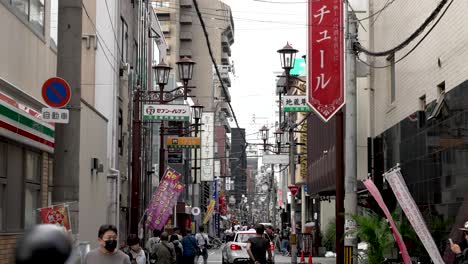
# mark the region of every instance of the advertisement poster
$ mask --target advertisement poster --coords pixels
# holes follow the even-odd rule
[[[58,225],[64,227],[67,231],[71,231],[70,224],[69,209],[67,205],[63,204],[62,205],[58,205],[50,207],[43,208],[37,209],[41,212],[40,213],[41,220],[43,224],[53,224]]]

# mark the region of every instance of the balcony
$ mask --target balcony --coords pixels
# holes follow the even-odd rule
[[[180,40],[183,41],[191,41],[192,39],[192,32],[188,31],[182,31],[184,32],[180,32]]]
[[[192,16],[190,15],[181,15],[180,18],[180,24],[183,25],[191,25],[192,23]]]
[[[221,66],[219,70],[220,70],[220,73],[223,83],[227,84],[228,87],[231,87],[231,82],[229,74],[230,70],[230,66]]]
[[[180,7],[183,8],[191,8],[192,6],[192,0],[180,0]]]
[[[183,56],[191,58],[192,56],[192,50],[190,49],[180,49],[179,54],[180,57],[185,57]]]
[[[221,61],[222,65],[230,65],[229,57],[228,53],[224,52],[222,52],[221,57]]]

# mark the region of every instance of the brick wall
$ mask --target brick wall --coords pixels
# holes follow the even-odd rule
[[[49,155],[48,153],[44,152],[43,151],[42,160],[42,172],[41,191],[41,201],[42,207],[44,207],[48,206],[48,195],[49,167],[50,162]]]
[[[396,98],[394,103],[390,104],[390,68],[372,70],[372,81],[371,86],[375,91],[374,111],[375,115],[375,133],[378,135],[414,112],[419,110],[419,98],[425,94],[427,103],[437,99],[438,95],[437,85],[445,81],[446,93],[468,78],[468,50],[465,46],[468,42],[468,28],[465,23],[468,6],[465,1],[454,1],[440,22],[415,51],[402,61],[396,64]],[[440,1],[395,1],[392,5],[385,9],[378,17],[375,23],[371,24],[370,49],[376,51],[388,50],[399,44],[415,31],[438,5]],[[411,49],[427,31],[426,29],[423,34],[401,51],[397,52],[395,58],[399,59]],[[370,13],[374,13],[385,5],[386,0],[377,0],[370,3]],[[376,58],[374,64],[379,66],[389,64],[384,58]],[[437,64],[440,58],[441,66]],[[434,23],[429,24],[429,29]]]
[[[14,234],[11,234],[7,235],[0,235],[0,264],[13,263],[14,263],[14,259],[13,259],[16,241],[18,235]]]

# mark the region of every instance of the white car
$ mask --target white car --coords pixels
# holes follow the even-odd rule
[[[256,236],[256,231],[252,229],[247,231],[241,231],[237,232],[235,236],[233,241],[227,243],[222,251],[222,264],[246,263],[250,263],[250,258],[247,252],[246,248],[248,239]],[[270,249],[272,253],[272,257],[274,262],[274,245],[272,241],[270,241]],[[264,237],[268,239],[266,235]]]

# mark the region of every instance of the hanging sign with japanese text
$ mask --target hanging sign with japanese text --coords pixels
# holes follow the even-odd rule
[[[214,112],[204,112],[202,115],[201,152],[201,181],[213,181],[214,177]]]
[[[162,105],[154,104],[144,104],[143,109],[143,120],[162,120],[185,121],[190,121],[190,105],[176,105],[166,104]]]
[[[282,99],[282,104],[284,113],[285,112],[309,112],[311,109],[309,105],[307,103],[307,96],[303,95],[304,96],[290,95],[285,95]]]
[[[317,0],[308,2],[308,57],[308,87],[307,92],[308,102],[314,111],[326,122],[345,104],[344,79],[343,64],[344,66],[344,53],[343,48],[344,44],[343,33],[343,1],[337,0]]]
[[[198,137],[168,137],[167,140],[167,147],[170,148],[200,148],[200,138]]]

